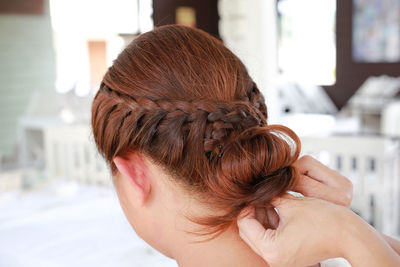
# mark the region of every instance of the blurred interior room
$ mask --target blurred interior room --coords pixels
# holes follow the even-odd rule
[[[266,99],[270,124],[283,124],[294,130],[302,140],[302,154],[309,154],[351,179],[354,186],[352,209],[369,223],[384,233],[400,238],[400,0],[201,0],[1,0],[0,6],[0,266],[14,267],[19,266],[177,266],[175,262],[154,250],[135,234],[124,217],[114,191],[109,171],[94,145],[90,127],[91,102],[107,69],[123,48],[138,35],[160,25],[181,24],[202,29],[222,40],[245,64]]]

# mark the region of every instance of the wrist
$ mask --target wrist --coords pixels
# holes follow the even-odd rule
[[[337,252],[336,250],[337,257],[341,257],[348,260],[349,256],[349,252],[353,250],[358,240],[358,236],[362,233],[359,232],[363,230],[359,229],[365,227],[361,224],[363,224],[362,219],[354,213],[349,209],[344,209],[340,217],[337,218],[339,222],[338,225],[338,232],[335,246],[336,244]]]
[[[344,230],[342,233],[342,240],[340,254],[341,252],[341,257],[346,258],[349,262],[355,257],[353,252],[358,251],[363,248],[363,243],[365,238],[368,238],[368,235],[370,235],[370,229],[368,229],[367,223],[360,217],[354,213],[350,210],[348,210],[347,219],[344,225]]]
[[[324,254],[325,259],[332,258],[337,258],[339,257],[347,259],[348,255],[347,256],[348,251],[352,249],[355,245],[354,239],[356,238],[354,232],[358,230],[357,227],[354,227],[355,224],[361,224],[356,220],[361,219],[349,209],[338,205],[334,205],[336,210],[332,213],[333,217],[330,218],[329,222],[327,222],[330,226],[325,240],[329,240]]]
[[[353,267],[362,266],[399,266],[400,261],[396,254],[375,229],[356,214],[349,210],[349,212],[346,216],[346,220],[343,226],[344,230],[341,237],[342,242],[338,244],[340,247],[340,252],[341,256],[350,262]]]

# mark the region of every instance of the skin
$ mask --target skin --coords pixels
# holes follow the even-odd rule
[[[267,211],[267,214],[271,217],[270,221],[274,222],[274,229],[264,229],[258,220],[254,210],[250,207],[242,212],[238,220],[240,235],[252,249],[265,259],[272,266],[305,266],[328,258],[339,257],[344,257],[354,266],[400,266],[400,258],[397,253],[399,249],[399,242],[389,237],[382,235],[349,209],[352,197],[352,186],[349,180],[335,171],[330,169],[308,155],[299,159],[295,164],[300,173],[300,179],[296,186],[295,191],[300,192],[306,197],[297,198],[289,195],[274,200],[273,204],[278,211],[279,217],[275,212]]]
[[[116,157],[114,160],[119,172],[113,176],[114,183],[121,206],[128,220],[138,235],[153,247],[167,256],[176,260],[179,266],[202,267],[206,266],[221,267],[231,266],[235,267],[252,266],[270,266],[239,237],[237,226],[235,223],[218,237],[207,242],[197,242],[205,239],[189,232],[199,230],[199,226],[188,219],[186,215],[200,216],[214,212],[219,212],[212,208],[205,206],[191,194],[187,192],[174,180],[148,158],[140,153],[131,153],[123,157]]]

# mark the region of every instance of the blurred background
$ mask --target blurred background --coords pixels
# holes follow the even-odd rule
[[[96,151],[90,131],[90,107],[103,75],[121,50],[139,34],[161,25],[178,23],[200,28],[219,38],[242,59],[265,96],[270,115],[269,122],[283,124],[295,130],[302,139],[302,153],[312,155],[351,179],[355,189],[352,209],[380,231],[396,237],[400,235],[400,0],[207,0],[0,0],[0,267],[27,266],[176,266],[173,260],[165,258],[138,238],[125,219],[113,190],[108,169]]]

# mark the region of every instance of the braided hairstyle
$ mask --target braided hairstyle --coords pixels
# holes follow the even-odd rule
[[[188,189],[205,197],[201,198],[213,207],[222,209],[225,214],[195,219],[196,223],[207,226],[208,233],[221,232],[234,222],[242,209],[249,204],[258,207],[266,207],[271,199],[280,195],[293,186],[296,175],[295,169],[291,166],[299,156],[300,142],[296,134],[287,127],[267,124],[267,111],[264,98],[241,61],[217,39],[201,30],[182,26],[170,25],[160,27],[141,35],[131,42],[119,55],[105,75],[92,104],[92,128],[97,148],[109,165],[114,176],[118,172],[112,158],[133,151],[138,151],[148,156]]]

